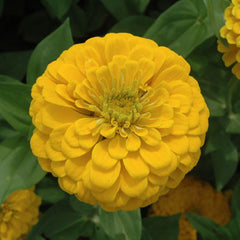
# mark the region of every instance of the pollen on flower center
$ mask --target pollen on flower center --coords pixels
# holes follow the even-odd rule
[[[134,122],[139,118],[141,109],[142,109],[142,104],[140,101],[138,91],[124,90],[117,93],[113,90],[109,96],[105,98],[105,100],[103,104],[103,111],[104,117],[112,123],[112,125],[119,126],[126,128],[127,128],[131,125],[130,124]]]

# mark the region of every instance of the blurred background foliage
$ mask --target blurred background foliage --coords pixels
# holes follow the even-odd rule
[[[26,240],[41,240],[45,239],[58,240],[63,239],[74,240],[79,239],[146,240],[165,239],[172,240],[177,239],[179,215],[168,217],[147,217],[147,208],[130,212],[107,213],[97,207],[81,203],[73,197],[68,195],[60,190],[55,179],[41,170],[29,147],[29,141],[33,128],[28,113],[28,109],[31,99],[30,95],[31,87],[38,75],[42,74],[48,63],[57,58],[62,51],[68,48],[74,43],[80,43],[93,36],[102,36],[109,32],[127,32],[155,40],[159,45],[163,45],[168,47],[185,57],[192,67],[192,74],[199,82],[202,92],[211,112],[210,125],[200,161],[190,174],[196,175],[209,182],[218,190],[235,189],[232,201],[233,218],[226,227],[218,226],[209,219],[192,214],[186,215],[199,234],[199,239],[238,239],[240,232],[240,185],[239,181],[240,127],[240,81],[233,76],[230,69],[225,67],[221,59],[221,54],[217,52],[216,42],[219,37],[219,30],[224,24],[224,9],[230,4],[230,0],[95,0],[0,0],[0,143],[0,199],[1,203],[14,191],[37,184],[36,192],[44,199],[41,209],[43,215]]]

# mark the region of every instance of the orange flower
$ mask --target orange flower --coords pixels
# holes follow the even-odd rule
[[[167,195],[160,197],[156,203],[152,205],[151,211],[151,215],[156,216],[168,216],[180,213],[183,213],[180,219],[179,224],[179,228],[180,230],[178,240],[197,240],[197,233],[185,216],[184,213],[196,213],[203,216],[207,217],[211,219],[217,223],[223,225],[227,224],[231,217],[231,212],[229,204],[229,191],[226,197],[222,192],[218,192],[212,188],[212,187],[209,183],[187,176],[182,182],[176,189],[170,191]]]

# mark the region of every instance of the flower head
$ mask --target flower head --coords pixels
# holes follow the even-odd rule
[[[229,46],[225,46],[222,42],[218,41],[218,51],[224,54],[222,58],[224,62],[224,64],[228,67],[234,64],[233,68],[232,69],[233,75],[234,73],[239,80],[240,78],[240,1],[238,0],[232,0],[232,2],[229,7],[228,6],[225,10],[224,18],[225,16],[225,25],[221,28],[220,33],[221,37],[227,40]]]
[[[211,219],[217,223],[223,225],[227,224],[231,217],[231,212],[229,204],[229,197],[224,195],[222,192],[215,191],[210,184],[204,181],[199,180],[192,177],[186,177],[180,184],[177,188],[170,191],[167,195],[160,197],[156,203],[152,205],[151,211],[151,215],[164,216],[168,216],[180,213],[197,213],[198,214],[207,217]],[[182,215],[179,221],[179,240],[197,240],[197,233],[185,216],[184,214]]]
[[[24,190],[20,190],[13,193],[1,204],[0,209],[0,240],[18,240],[23,239],[37,221],[39,216],[39,207],[41,203],[41,198],[33,192],[34,188]]]
[[[36,128],[31,140],[31,146],[34,154],[36,155],[42,168],[56,176],[62,189],[71,194],[75,194],[81,201],[94,204],[100,204],[105,210],[114,211],[121,209],[126,210],[131,210],[148,205],[157,200],[159,196],[168,192],[170,188],[175,188],[183,178],[185,174],[195,166],[200,156],[200,148],[203,144],[208,125],[209,112],[196,81],[193,77],[189,76],[190,66],[182,57],[165,47],[160,47],[153,41],[124,33],[108,34],[102,38],[98,37],[92,38],[82,44],[75,45],[65,52],[55,61],[49,64],[44,74],[38,78],[32,89],[32,100],[30,111],[34,124]]]

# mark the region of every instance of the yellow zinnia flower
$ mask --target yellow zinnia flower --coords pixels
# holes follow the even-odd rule
[[[221,37],[227,40],[229,46],[225,46],[222,42],[218,41],[218,51],[222,53],[224,53],[222,58],[224,62],[224,64],[228,67],[234,64],[233,68],[232,69],[233,75],[234,73],[239,80],[240,78],[240,0],[232,0],[232,2],[229,7],[225,9],[224,18],[225,16],[225,25],[221,28],[220,33]]]
[[[24,239],[27,234],[31,229],[34,224],[38,221],[39,215],[39,207],[41,203],[41,198],[33,192],[34,188],[24,190],[20,190],[13,193],[1,204],[0,209],[0,240],[17,240]]]
[[[151,215],[156,216],[168,216],[180,213],[194,213],[210,218],[218,224],[224,225],[228,223],[231,218],[231,212],[229,204],[229,194],[226,196],[221,192],[214,190],[210,184],[204,181],[199,180],[192,177],[186,177],[177,188],[171,191],[166,195],[159,198],[159,199],[156,203],[152,205],[151,211]],[[197,240],[197,233],[185,216],[186,215],[182,214],[179,221],[179,233],[178,240]]]
[[[200,148],[203,144],[208,125],[209,111],[201,94],[199,86],[195,79],[189,75],[190,66],[182,57],[165,47],[160,47],[153,41],[125,33],[108,34],[104,37],[94,37],[82,44],[78,44],[63,52],[57,60],[49,64],[44,74],[38,78],[32,89],[32,101],[30,109],[30,114],[36,128],[31,140],[32,151],[38,158],[39,162],[43,169],[50,172],[58,178],[60,187],[70,194],[74,194],[82,201],[93,204],[100,204],[105,210],[114,211],[121,209],[126,210],[131,210],[148,205],[157,200],[159,196],[168,192],[170,188],[175,188],[183,178],[185,174],[195,166],[200,156]]]

